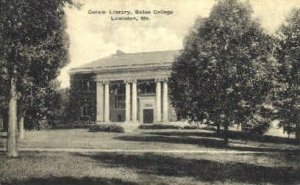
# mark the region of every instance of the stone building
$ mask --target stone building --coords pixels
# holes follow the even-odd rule
[[[71,79],[71,108],[73,112],[71,116],[75,116],[78,120],[86,120],[95,121],[98,123],[104,122],[106,123],[110,122],[153,123],[165,123],[177,120],[175,112],[170,103],[168,91],[168,79],[170,75],[172,63],[180,51],[162,51],[135,53],[125,53],[121,51],[117,51],[116,53],[108,57],[100,59],[77,68],[73,68],[69,72]]]

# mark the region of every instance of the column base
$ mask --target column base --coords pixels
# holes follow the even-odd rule
[[[108,121],[95,121],[95,124],[110,124],[114,122]]]
[[[96,119],[95,124],[103,124],[105,122],[98,120],[97,121]]]
[[[124,124],[122,125],[127,125],[125,124],[130,125],[140,125],[140,122],[138,121],[126,121],[122,123]]]
[[[167,124],[171,122],[169,120],[165,120],[160,123]]]

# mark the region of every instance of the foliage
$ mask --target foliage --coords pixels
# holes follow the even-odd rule
[[[280,120],[280,124],[284,129],[289,134],[295,131],[297,127],[300,122],[300,9],[294,9],[286,20],[286,21],[279,29],[277,33],[277,37],[278,41],[276,50],[275,55],[278,61],[278,76],[277,74],[278,88],[276,94],[276,107],[278,111],[276,117]]]
[[[18,96],[18,113],[21,117],[25,111],[29,111],[27,118],[32,118],[35,124],[39,119],[40,123],[45,117],[45,107],[56,99],[50,100],[48,94],[51,88],[52,82],[59,74],[59,70],[69,62],[68,50],[69,42],[67,33],[65,32],[66,26],[64,7],[66,3],[72,4],[71,0],[21,1],[11,0],[13,1],[1,0],[0,42],[0,57],[1,55],[0,65],[1,69],[0,74],[0,80],[4,90],[2,94],[7,102],[9,95],[9,83],[12,78],[16,80]],[[36,103],[41,103],[41,105],[36,105]],[[44,107],[39,110],[38,107]],[[27,122],[29,125],[33,122]],[[33,93],[37,96],[32,96]],[[34,107],[32,106],[34,101]]]
[[[67,103],[67,98],[63,95],[67,94],[67,90],[60,89],[60,83],[56,81],[50,82],[48,87],[44,88],[33,87],[30,97],[30,101],[26,109],[25,119],[27,123],[27,128],[32,129],[44,129],[48,128],[53,127],[57,124],[59,124],[64,121],[64,117],[66,116],[65,104]]]
[[[272,38],[265,34],[257,22],[253,21],[251,17],[252,11],[249,5],[236,0],[221,0],[213,8],[208,18],[197,20],[195,26],[186,39],[184,49],[173,65],[170,83],[171,99],[176,111],[184,115],[189,119],[195,121],[201,121],[206,120],[206,124],[212,122],[216,125],[221,125],[227,130],[230,124],[239,123],[245,123],[251,121],[257,116],[262,116],[260,113],[272,87],[271,79],[274,65],[271,59],[272,43]]]
[[[94,80],[94,75],[92,74],[78,74],[74,75],[71,75],[71,85],[69,95],[70,95],[69,99],[69,103],[67,106],[67,117],[68,121],[95,121],[96,119],[96,84]],[[87,109],[84,113],[83,108]]]
[[[51,128],[56,129],[86,129],[91,127],[92,124],[93,126],[95,122],[91,123],[89,122],[87,123],[83,123],[75,124],[77,123],[71,124],[65,124],[67,123],[58,124]]]
[[[18,81],[23,83],[18,83],[18,88],[20,92],[26,92],[26,86],[31,85],[46,86],[50,80],[56,78],[58,74],[57,70],[65,65],[68,61],[68,37],[65,31],[66,26],[65,21],[65,15],[63,5],[65,1],[61,0],[49,1],[11,1],[1,0],[1,6],[3,9],[1,19],[1,44],[2,53],[1,74],[2,80],[8,80],[11,74],[17,75]]]
[[[14,0],[0,0],[0,80],[4,85],[4,96],[8,103],[9,116],[7,138],[7,155],[11,157],[17,157],[17,146],[16,142],[17,128],[17,117],[19,117],[19,128],[23,128],[23,120],[29,99],[28,98],[33,87],[44,88],[48,86],[50,81],[56,78],[59,73],[59,69],[68,63],[68,37],[65,31],[66,26],[65,21],[64,4],[72,0],[54,0],[36,1]],[[19,133],[24,133],[22,129]]]
[[[182,129],[190,130],[199,129],[200,128],[199,125],[191,125],[193,124],[184,126],[183,127]]]
[[[254,119],[255,120],[252,120],[248,122],[243,124],[242,126],[242,130],[244,130],[244,131],[260,135],[262,135],[266,133],[270,127],[270,126],[269,122],[258,121]]]
[[[89,130],[92,132],[118,132],[123,133],[125,132],[124,128],[120,125],[116,124],[93,124],[95,125],[91,125]]]
[[[150,124],[146,125],[148,124],[143,124],[139,126],[139,129],[180,129],[181,127],[177,125],[167,124]]]

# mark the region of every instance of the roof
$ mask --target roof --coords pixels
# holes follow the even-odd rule
[[[134,53],[125,53],[121,51],[118,50],[116,53],[112,55],[92,62],[78,67],[76,68],[71,69],[71,71],[75,72],[76,71],[87,70],[92,71],[90,70],[94,70],[97,68],[105,69],[106,68],[121,68],[135,66],[135,67],[140,66],[146,66],[151,65],[149,66],[164,65],[168,64],[171,65],[174,61],[175,57],[179,55],[179,50],[159,51],[146,52]]]

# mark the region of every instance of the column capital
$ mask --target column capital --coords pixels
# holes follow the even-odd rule
[[[96,84],[103,84],[101,85],[109,84],[111,82],[108,80],[98,80],[97,79]]]
[[[96,84],[99,85],[104,85],[105,84],[104,81],[96,81]]]
[[[101,82],[105,85],[109,85],[110,83],[110,81],[108,80],[106,80]]]
[[[131,83],[131,80],[129,79],[125,79],[123,80],[125,84],[130,83]]]
[[[168,82],[169,80],[169,78],[167,77],[163,78],[162,77],[162,82]]]
[[[137,79],[130,79],[132,78],[128,79],[130,78],[126,79],[125,78],[124,83],[136,83],[137,81]]]
[[[162,82],[162,78],[160,77],[156,78],[155,77],[155,82],[158,83]]]

